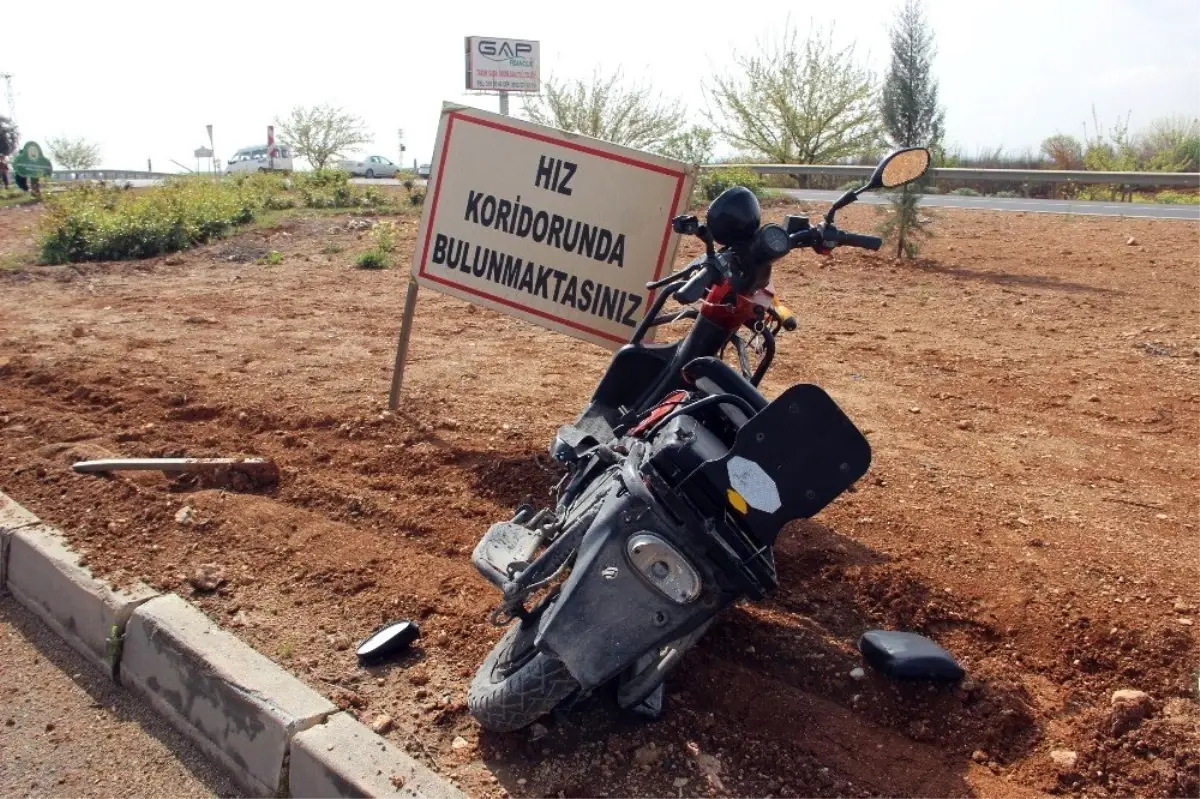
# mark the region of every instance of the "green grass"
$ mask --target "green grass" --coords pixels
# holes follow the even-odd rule
[[[200,245],[251,224],[268,225],[298,214],[374,213],[399,210],[390,198],[374,187],[362,188],[350,184],[344,172],[315,172],[284,175],[241,175],[216,180],[195,178],[174,179],[161,186],[135,191],[89,185],[60,191],[47,198],[38,236],[39,259],[44,263],[59,264],[83,261],[135,259],[151,257]]]
[[[0,189],[0,208],[16,207],[35,203],[39,200],[31,194],[14,188],[8,189]]]

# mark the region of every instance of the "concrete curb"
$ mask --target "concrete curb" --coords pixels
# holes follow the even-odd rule
[[[247,790],[258,796],[412,796],[464,797],[455,786],[366,728],[286,671],[211,621],[205,614],[175,594],[160,595],[142,584],[130,592],[116,591],[92,575],[61,534],[0,492],[0,591],[7,590],[69,644],[139,696],[231,774]]]
[[[230,771],[242,786],[257,795],[277,795],[286,785],[285,765],[292,736],[327,718],[337,710],[332,703],[226,631],[214,624],[207,616],[176,595],[166,595],[150,601],[135,611],[127,628],[122,655],[121,683],[142,696],[174,725]]]
[[[65,538],[56,530],[40,523],[17,529],[9,533],[6,578],[7,588],[18,602],[36,614],[71,646],[115,679],[119,658],[119,646],[126,623],[137,606],[159,595],[152,588],[139,584],[129,591],[115,591],[93,576],[80,562],[80,557],[67,547]]]
[[[290,789],[292,797],[310,799],[325,797],[393,796],[398,797],[444,797],[448,799],[465,799],[465,795],[445,782],[442,778],[406,754],[396,749],[346,713],[336,713],[324,722],[297,735],[293,742],[290,760]]]
[[[38,518],[0,491],[0,595],[7,592],[6,570],[7,566],[8,551],[11,534],[17,530],[40,523]]]

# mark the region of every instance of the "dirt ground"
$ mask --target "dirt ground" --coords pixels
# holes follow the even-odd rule
[[[401,410],[384,411],[407,270],[356,271],[351,259],[371,243],[340,218],[295,219],[165,260],[0,272],[0,487],[67,532],[98,573],[176,591],[367,722],[388,714],[392,738],[478,796],[869,796],[1194,796],[1200,791],[1197,689],[1199,384],[1198,226],[1187,222],[941,211],[919,262],[844,249],[827,259],[796,252],[776,266],[776,287],[802,324],[784,339],[763,390],[771,397],[796,381],[821,384],[870,437],[875,462],[856,490],[779,539],[780,590],[769,601],[727,613],[669,681],[665,718],[654,724],[616,714],[611,697],[594,697],[529,732],[484,735],[463,707],[468,679],[500,632],[485,621],[498,596],[468,563],[479,534],[525,498],[544,499],[556,478],[543,457],[554,429],[580,409],[608,360],[605,351],[433,293],[422,291]],[[279,488],[259,493],[189,489],[151,473],[105,478],[74,475],[68,465],[83,456],[269,456],[283,468]],[[851,678],[858,634],[877,627],[926,632],[959,657],[971,677],[953,691]],[[407,660],[367,671],[356,666],[352,647],[382,620],[418,618],[423,636]],[[27,248],[34,211],[0,211],[0,256]],[[845,230],[870,230],[876,211],[850,207],[840,218]],[[1144,706],[1109,705],[1118,688],[1146,691]],[[416,218],[403,217],[400,264],[410,259]],[[267,247],[284,253],[282,266],[255,266],[252,254]]]

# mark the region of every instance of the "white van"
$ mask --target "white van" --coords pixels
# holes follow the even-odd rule
[[[267,145],[258,145],[240,149],[227,161],[226,174],[246,172],[293,172],[293,154],[287,146],[277,144],[275,148],[276,155],[270,158]]]

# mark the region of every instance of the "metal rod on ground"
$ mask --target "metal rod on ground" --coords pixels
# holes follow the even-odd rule
[[[80,473],[100,473],[112,471],[143,471],[192,472],[219,466],[260,466],[271,463],[265,459],[217,458],[159,458],[125,459],[117,458],[78,462],[73,465],[73,470]]]
[[[415,280],[410,278],[407,290],[394,367],[393,376],[388,406],[390,410],[396,410],[399,402],[399,396],[402,385],[407,351],[411,334],[412,321],[414,316],[418,295],[418,285]]]

